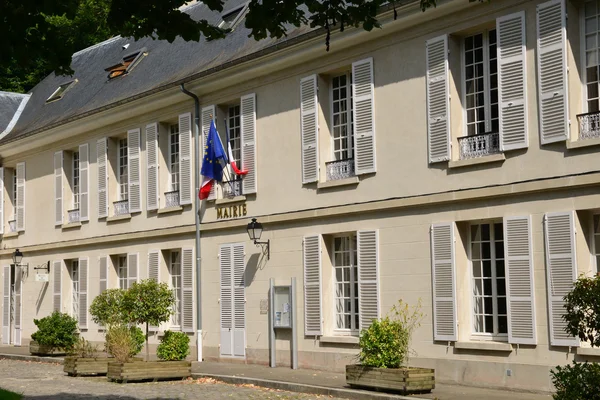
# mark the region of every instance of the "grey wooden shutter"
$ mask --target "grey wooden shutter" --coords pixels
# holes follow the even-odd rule
[[[216,110],[214,104],[203,108],[202,107],[201,116],[202,133],[201,137],[202,145],[201,152],[203,158],[207,138],[210,127],[211,120],[215,120],[216,116]],[[216,190],[217,184],[215,183],[212,187],[207,200],[208,201],[216,200],[217,196],[217,192]],[[202,159],[199,164],[202,165]]]
[[[0,234],[4,234],[4,168],[0,166]]]
[[[319,181],[319,161],[318,138],[319,133],[318,116],[318,98],[317,75],[311,75],[300,80],[301,108],[301,130],[302,152],[302,180],[303,184]]]
[[[531,221],[529,216],[519,216],[515,217],[505,217],[503,225],[504,233],[504,248],[508,314],[508,327],[509,343],[522,344],[537,344],[534,293],[532,246]]]
[[[156,282],[160,282],[160,271],[159,273],[160,265],[160,251],[150,251],[148,254],[148,269],[147,274],[148,278]]]
[[[11,282],[10,272],[11,268],[10,266],[3,266],[3,295],[2,308],[3,312],[2,317],[2,344],[10,344],[10,320],[11,298],[10,294]]]
[[[357,239],[358,271],[358,287],[359,309],[359,324],[360,330],[368,328],[372,322],[380,317],[379,294],[379,279],[378,266],[379,262],[378,255],[378,230],[370,231],[358,231]]]
[[[233,254],[233,284],[234,314],[233,323],[234,321],[233,340],[233,356],[243,357],[245,354],[245,284],[244,280],[245,260],[245,252],[243,244],[235,244],[232,246]]]
[[[106,256],[102,256],[100,257],[99,258],[99,293],[102,294],[108,287],[108,257]]]
[[[550,343],[554,346],[579,346],[579,340],[575,337],[570,336],[565,330],[566,324],[562,317],[566,313],[563,297],[572,289],[577,273],[577,266],[575,254],[575,243],[574,212],[559,212],[545,214],[546,261],[550,330]]]
[[[59,151],[54,153],[54,160],[55,200],[55,225],[61,226],[63,222],[63,151]]]
[[[106,218],[108,215],[108,175],[107,171],[108,167],[107,154],[108,149],[107,142],[107,138],[102,138],[97,141],[97,157],[98,179],[98,185],[97,189],[98,197],[98,218]]]
[[[525,33],[525,12],[518,12],[497,19],[498,53],[498,82],[499,105],[500,145],[503,150],[508,150],[528,147],[527,111],[526,96],[526,56]]]
[[[241,97],[240,103],[241,125],[241,159],[242,169],[247,169],[248,173],[243,177],[242,188],[244,194],[251,194],[257,192],[257,166],[256,115],[256,95],[253,93]]]
[[[192,148],[191,127],[192,121],[190,112],[179,115],[179,196],[181,205],[185,205],[192,204],[192,192]]]
[[[566,140],[569,132],[566,48],[566,13],[564,0],[552,0],[537,6],[537,36],[538,90],[540,125],[540,132],[542,144]]]
[[[353,128],[355,160],[355,173],[358,175],[376,172],[375,134],[374,97],[374,88],[373,59],[369,58],[352,64],[353,115]]]
[[[224,356],[233,356],[233,331],[234,327],[233,316],[233,257],[231,245],[221,245],[219,251],[220,279],[220,325],[220,354]]]
[[[141,201],[140,151],[141,147],[140,136],[140,129],[128,130],[127,153],[128,151],[128,178],[129,194],[128,192],[129,210],[130,213],[141,212],[142,208]]]
[[[194,272],[194,253],[193,248],[183,248],[181,255],[182,281],[182,331],[187,332],[194,332]]]
[[[53,311],[57,311],[62,312],[62,276],[63,262],[60,260],[53,262],[52,271],[53,269]]]
[[[17,183],[16,215],[16,219],[17,231],[21,232],[25,230],[25,191],[26,175],[25,162],[21,162],[16,165]]]
[[[89,259],[86,257],[79,259],[79,317],[78,315],[79,327],[81,329],[88,329],[88,298],[89,276]]]
[[[321,288],[322,284],[321,271],[321,240],[320,236],[308,236],[304,237],[303,246],[304,288],[305,335],[311,336],[318,335],[322,335],[323,330],[322,321],[322,299]]]
[[[90,205],[89,200],[89,145],[86,143],[79,146],[79,174],[80,178],[79,187],[79,199],[80,221],[89,221],[89,209]]]
[[[445,341],[457,341],[457,323],[455,269],[454,232],[454,223],[442,223],[440,224],[433,224],[431,229],[433,298],[434,326],[434,340]]]
[[[134,282],[138,282],[139,276],[139,264],[138,266],[139,258],[139,253],[129,253],[127,256],[127,265],[128,283],[127,287],[130,288]]]
[[[147,210],[158,210],[160,201],[159,184],[159,164],[158,162],[159,158],[158,135],[158,123],[152,123],[147,125],[145,129],[146,139],[146,150],[147,172]]]
[[[450,127],[449,81],[448,66],[448,38],[446,34],[438,37],[431,39],[426,42],[427,86],[427,109],[428,131],[428,154],[430,163],[450,160],[450,148],[451,144]]]
[[[14,345],[21,346],[22,326],[22,286],[23,274],[21,268],[15,268],[14,293],[14,308],[15,312],[14,315]]]

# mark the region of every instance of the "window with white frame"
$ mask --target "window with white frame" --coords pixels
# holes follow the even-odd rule
[[[464,53],[464,100],[466,116],[466,134],[470,136],[491,132],[495,133],[499,132],[498,78],[497,45],[496,30],[489,30],[465,38],[463,43]]]
[[[351,85],[352,81],[352,77],[349,72],[344,74],[332,77],[331,84],[332,135],[334,160],[337,161],[354,158],[353,141],[353,119],[352,90]]]
[[[17,198],[17,178],[16,171],[12,169],[12,182],[11,199],[13,206],[13,215],[11,219],[14,220],[16,219]]]
[[[118,174],[119,200],[128,200],[128,157],[127,138],[119,139],[118,146]]]
[[[170,125],[169,138],[169,161],[170,181],[171,191],[179,191],[179,138],[180,140],[179,131],[179,125],[177,124]]]
[[[241,168],[241,132],[240,109],[240,105],[228,106],[228,120],[229,140],[229,144],[231,145],[233,160],[229,161],[235,161],[237,166]]]
[[[72,315],[78,319],[79,313],[79,260],[72,260],[69,271],[71,280],[72,298]]]
[[[600,71],[599,73],[600,63],[599,55],[600,51],[600,26],[598,25],[600,21],[600,1],[596,0],[588,1],[585,4],[583,31],[585,47],[585,70],[587,111],[592,112],[600,111],[599,101]]]
[[[72,163],[72,172],[73,194],[73,209],[77,210],[80,206],[80,179],[79,156],[79,152],[73,152]]]
[[[178,251],[171,251],[170,254],[169,271],[171,279],[170,284],[174,294],[175,300],[173,307],[173,313],[171,319],[171,323],[173,327],[181,327],[181,304],[182,292],[181,257],[181,253]]]
[[[501,340],[506,340],[508,331],[504,252],[503,223],[483,223],[481,224],[472,224],[470,228],[470,248],[473,306],[473,334],[477,336],[488,337]]]
[[[357,334],[359,327],[358,296],[357,267],[357,239],[355,235],[333,237],[333,250],[334,290],[335,324],[334,330],[339,333]]]
[[[600,272],[600,214],[593,216],[593,236],[592,240],[593,244],[592,243],[593,252],[595,263],[595,272]]]
[[[118,257],[117,269],[117,273],[119,284],[119,288],[122,289],[128,289],[128,285],[127,264],[127,256],[123,255]]]

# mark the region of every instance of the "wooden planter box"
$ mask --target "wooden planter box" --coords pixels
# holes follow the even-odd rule
[[[49,346],[45,345],[41,345],[35,341],[31,341],[29,345],[30,352],[32,355],[47,356],[58,356],[67,354],[63,351],[58,349],[51,350]]]
[[[390,369],[367,367],[359,365],[346,365],[346,383],[353,387],[358,387],[367,388],[384,391],[397,391],[405,394],[429,392],[435,388],[435,373],[434,369],[415,368],[408,368]]]
[[[107,374],[109,358],[105,357],[90,358],[72,357],[66,357],[64,360],[64,371],[70,376],[99,375],[105,375]]]
[[[191,362],[187,361],[134,361],[126,363],[110,362],[108,364],[107,379],[110,381],[116,381],[126,383],[129,381],[153,380],[154,381],[166,379],[183,379],[191,376]]]

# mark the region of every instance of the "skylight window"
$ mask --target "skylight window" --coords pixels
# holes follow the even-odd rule
[[[76,79],[69,82],[65,83],[61,85],[50,95],[46,101],[46,103],[47,103],[61,99],[65,94],[77,80]]]
[[[126,56],[125,56],[120,63],[105,69],[105,71],[109,72],[108,77],[109,80],[128,74],[139,62],[144,55],[144,50],[142,50]]]
[[[233,30],[240,20],[247,8],[247,3],[240,6],[230,10],[224,13],[222,17],[223,21],[219,24],[219,28],[224,29],[231,29]]]

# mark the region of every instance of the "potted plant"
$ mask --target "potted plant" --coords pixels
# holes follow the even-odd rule
[[[65,357],[64,364],[64,371],[70,376],[90,375],[105,374],[107,369],[107,362],[106,356],[99,356],[98,351],[98,346],[93,344],[82,337],[75,345],[68,357]]]
[[[408,367],[411,334],[419,326],[423,317],[420,300],[416,306],[412,307],[400,300],[391,310],[390,314],[384,318],[374,321],[369,328],[362,331],[359,340],[360,351],[358,356],[360,364],[346,365],[346,383],[353,387],[372,388],[378,390],[389,390],[401,392],[405,394],[429,392],[435,388],[435,374],[433,369],[417,368]]]
[[[51,315],[40,319],[33,319],[38,330],[31,335],[32,340],[30,343],[30,353],[36,355],[61,355],[71,351],[78,340],[78,323],[76,319],[67,314],[54,311]]]

